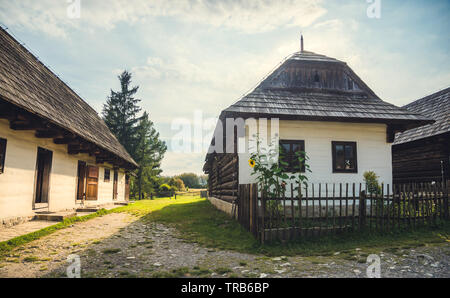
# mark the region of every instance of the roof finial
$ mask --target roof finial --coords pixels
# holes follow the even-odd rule
[[[303,36],[301,33],[301,52],[305,51],[304,50],[304,44],[303,40]]]

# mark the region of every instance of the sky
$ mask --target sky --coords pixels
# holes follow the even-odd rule
[[[173,175],[185,172],[201,173],[206,152],[195,150],[195,144],[202,144],[206,149],[213,127],[204,124],[201,135],[194,136],[192,125],[191,152],[175,152],[174,137],[181,131],[177,123],[193,123],[200,116],[209,122],[251,89],[287,56],[299,50],[299,37],[303,33],[305,49],[345,61],[380,98],[395,105],[400,106],[450,86],[450,1],[411,0],[407,1],[385,0],[282,0],[272,1],[228,0],[159,0],[20,0],[16,1],[0,0],[0,24],[10,32],[99,113],[111,89],[119,90],[118,74],[125,70],[133,72],[133,85],[140,85],[137,96],[169,148],[162,165],[163,175]]]

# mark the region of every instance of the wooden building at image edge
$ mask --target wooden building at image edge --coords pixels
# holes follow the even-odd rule
[[[4,30],[0,28],[0,226],[13,224],[32,218],[39,212],[51,212],[74,209],[81,205],[97,206],[127,201],[129,194],[129,172],[137,167],[136,163],[117,140],[94,109],[92,108],[23,46]]]
[[[422,182],[437,182],[448,181],[450,176],[450,87],[415,101],[403,107],[410,111],[420,113],[435,120],[435,123],[412,129],[396,135],[394,143],[392,147],[393,167],[393,180],[397,183]]]
[[[301,49],[287,58],[252,91],[222,112],[219,118],[223,122],[224,146],[226,135],[225,118],[243,118],[247,127],[245,135],[238,138],[245,138],[246,147],[250,138],[248,125],[267,125],[265,131],[270,132],[270,121],[261,122],[261,118],[269,119],[274,118],[279,119],[279,133],[275,142],[276,146],[282,146],[288,156],[298,150],[305,151],[309,157],[309,165],[312,173],[306,173],[309,183],[340,183],[347,184],[364,182],[363,173],[367,171],[375,171],[381,183],[392,185],[392,169],[391,148],[396,133],[433,123],[433,119],[418,112],[395,106],[380,99],[357,75],[345,62],[319,54],[303,50],[303,43]],[[202,170],[209,175],[208,183],[210,196],[221,201],[234,202],[239,196],[239,185],[257,182],[248,163],[251,154],[239,149],[233,153],[217,153],[214,137]],[[235,137],[235,149],[240,144]],[[286,196],[292,195],[288,189]],[[226,144],[227,148],[231,148],[231,144]]]

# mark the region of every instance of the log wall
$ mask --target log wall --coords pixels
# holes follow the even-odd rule
[[[216,198],[229,202],[233,202],[237,198],[238,190],[238,158],[237,154],[217,154],[209,160],[209,168],[208,173],[209,177],[208,182],[209,195]]]
[[[392,149],[393,175],[393,183],[425,182],[432,182],[430,181],[441,182],[444,178],[444,181],[450,179],[450,169],[449,162],[450,132],[436,136],[393,146]]]

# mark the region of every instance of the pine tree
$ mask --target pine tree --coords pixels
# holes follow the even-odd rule
[[[139,198],[141,200],[143,187],[147,193],[151,191],[154,183],[153,178],[159,175],[162,171],[160,168],[161,162],[167,149],[166,143],[159,139],[159,134],[153,126],[153,122],[149,120],[149,116],[147,112],[144,112],[143,116],[141,117],[137,127],[136,134],[137,139],[135,155],[135,160],[141,166],[137,171],[136,183],[137,191],[133,192],[139,194]]]
[[[141,101],[133,97],[139,89],[139,86],[130,87],[132,74],[127,71],[123,71],[118,77],[121,87],[120,91],[116,92],[111,89],[111,93],[103,107],[102,115],[105,122],[112,132],[133,158],[135,158],[136,134],[137,124],[139,120],[138,113],[142,110],[137,104]]]

